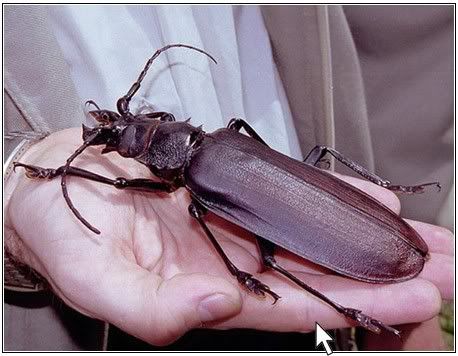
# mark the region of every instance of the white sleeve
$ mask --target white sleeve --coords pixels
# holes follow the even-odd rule
[[[161,55],[152,66],[131,106],[132,110],[146,102],[156,110],[172,112],[179,121],[192,117],[191,123],[197,126],[203,124],[205,130],[209,132],[225,126],[231,117],[245,118],[273,148],[299,159],[300,151],[287,100],[273,58],[267,32],[258,6],[194,6],[155,5],[132,6],[108,5],[50,6],[50,14],[54,31],[71,71],[76,88],[83,102],[91,98],[102,108],[114,110],[117,99],[126,93],[139,74],[147,60],[156,49],[171,43],[185,43],[204,49],[217,59],[218,66],[199,53],[180,48],[170,50]]]

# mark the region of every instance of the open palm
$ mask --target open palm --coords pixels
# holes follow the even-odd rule
[[[188,214],[189,196],[184,188],[172,194],[118,191],[114,188],[74,177],[68,177],[69,194],[75,205],[84,217],[102,232],[99,236],[86,229],[69,210],[62,196],[59,179],[48,181],[34,181],[24,178],[23,172],[18,169],[14,179],[15,189],[6,211],[7,226],[20,237],[13,248],[19,257],[46,277],[56,294],[68,304],[83,313],[109,322],[142,339],[154,344],[167,344],[190,329],[198,327],[233,328],[251,328],[282,331],[311,331],[318,320],[323,327],[334,328],[349,325],[348,321],[322,302],[271,271],[262,272],[260,260],[255,240],[249,233],[210,214],[205,218],[226,253],[239,268],[251,273],[282,297],[275,305],[243,290],[231,275],[198,224]],[[429,245],[431,256],[420,276],[407,282],[388,285],[375,285],[350,280],[295,256],[283,250],[278,251],[278,262],[313,287],[344,306],[356,308],[388,324],[396,324],[428,320],[439,312],[441,298],[452,298],[452,240],[448,231],[431,225],[409,221]],[[80,129],[70,129],[52,135],[29,150],[20,162],[51,168],[60,167],[80,143]],[[126,160],[114,153],[101,156],[98,148],[89,148],[72,165],[110,177],[150,178],[149,170],[132,160]],[[399,202],[392,193],[371,183],[351,178],[344,178],[399,212]]]

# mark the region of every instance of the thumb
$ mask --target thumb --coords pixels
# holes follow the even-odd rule
[[[154,336],[150,334],[147,341],[157,345],[162,345],[170,343],[191,329],[199,327],[206,323],[217,321],[231,317],[239,313],[242,307],[242,301],[239,289],[223,278],[215,277],[200,273],[192,274],[179,274],[168,280],[163,281],[157,291],[156,296],[156,313],[153,324],[155,324]]]
[[[126,263],[121,259],[110,260],[108,264],[93,264],[92,258],[87,265],[70,271],[72,278],[64,278],[60,288],[54,288],[66,303],[89,316],[107,321],[134,336],[154,345],[165,345],[172,342],[191,329],[201,327],[202,324],[229,318],[240,313],[242,306],[242,299],[239,288],[223,278],[217,277],[202,273],[178,274],[166,280],[133,263]],[[59,280],[58,276],[53,279]]]

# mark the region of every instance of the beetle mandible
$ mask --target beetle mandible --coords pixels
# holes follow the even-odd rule
[[[187,122],[177,122],[170,112],[153,112],[134,115],[130,112],[129,105],[152,63],[164,51],[177,47],[184,47],[204,54],[216,63],[212,56],[199,48],[184,44],[170,44],[156,51],[150,59],[129,91],[117,101],[117,112],[100,109],[92,100],[87,102],[98,108],[88,113],[100,124],[92,129],[83,125],[83,143],[67,160],[66,164],[56,169],[45,168],[14,162],[15,167],[24,167],[28,177],[51,179],[60,176],[63,195],[70,209],[85,226],[95,233],[101,233],[82,217],[71,201],[67,191],[66,176],[71,175],[111,185],[119,189],[130,189],[151,192],[165,191],[170,193],[184,186],[193,198],[188,211],[197,221],[223,260],[231,274],[247,289],[259,295],[270,295],[276,302],[280,297],[266,285],[248,273],[237,268],[226,255],[204,220],[204,215],[209,211],[253,233],[260,248],[263,264],[283,275],[339,312],[369,330],[378,333],[383,329],[399,336],[398,330],[362,313],[358,310],[342,306],[306,284],[278,264],[274,257],[275,246],[280,246],[295,254],[350,278],[373,283],[398,282],[413,278],[421,272],[428,255],[427,246],[415,230],[394,213],[369,195],[316,167],[327,153],[373,183],[394,191],[413,193],[421,192],[429,185],[441,186],[436,182],[413,186],[393,185],[350,160],[334,149],[324,146],[316,146],[302,163],[271,149],[247,122],[241,119],[231,119],[227,127],[209,134]],[[123,157],[132,158],[146,166],[160,181],[145,178],[131,179],[121,178],[111,179],[86,170],[71,166],[72,161],[88,147],[104,145],[101,154],[116,151]],[[240,134],[241,128],[249,135]]]

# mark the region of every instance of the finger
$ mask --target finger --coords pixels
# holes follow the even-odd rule
[[[417,279],[397,284],[381,285],[368,284],[351,280],[336,276],[313,276],[302,274],[296,274],[302,279],[331,299],[346,307],[354,308],[389,325],[417,322],[429,319],[439,312],[441,301],[439,293],[436,287],[427,281]],[[275,277],[271,276],[270,278],[264,278],[263,282],[271,286],[273,290],[283,298],[274,305],[261,301],[247,294],[243,307],[242,313],[232,320],[221,323],[217,326],[223,328],[242,326],[266,330],[289,331],[300,331],[309,332],[313,330],[317,320],[324,328],[336,328],[347,327],[354,324],[338,313],[324,302],[297,288],[288,287],[285,283],[275,284]]]
[[[407,219],[405,219],[422,237],[428,245],[429,251],[435,253],[445,254],[446,255],[453,256],[454,238],[452,232],[445,228],[425,223]]]
[[[398,197],[392,192],[385,188],[381,187],[374,183],[369,181],[343,175],[336,173],[332,173],[337,177],[354,186],[361,190],[370,195],[393,211],[398,214],[400,213],[401,205]]]
[[[160,287],[158,291],[158,300],[160,304],[159,308],[167,311],[166,319],[169,323],[169,331],[164,330],[163,340],[157,340],[159,344],[168,343],[181,336],[190,329],[200,327],[208,323],[229,318],[239,313],[242,307],[242,301],[239,288],[223,278],[215,277],[200,273],[188,274],[177,275],[171,279],[164,282]]]
[[[431,252],[429,261],[426,262],[425,267],[419,276],[433,283],[439,290],[441,294],[442,299],[449,300],[453,299],[454,291],[453,285],[454,271],[454,260],[453,256],[446,255],[442,254],[432,253]]]

